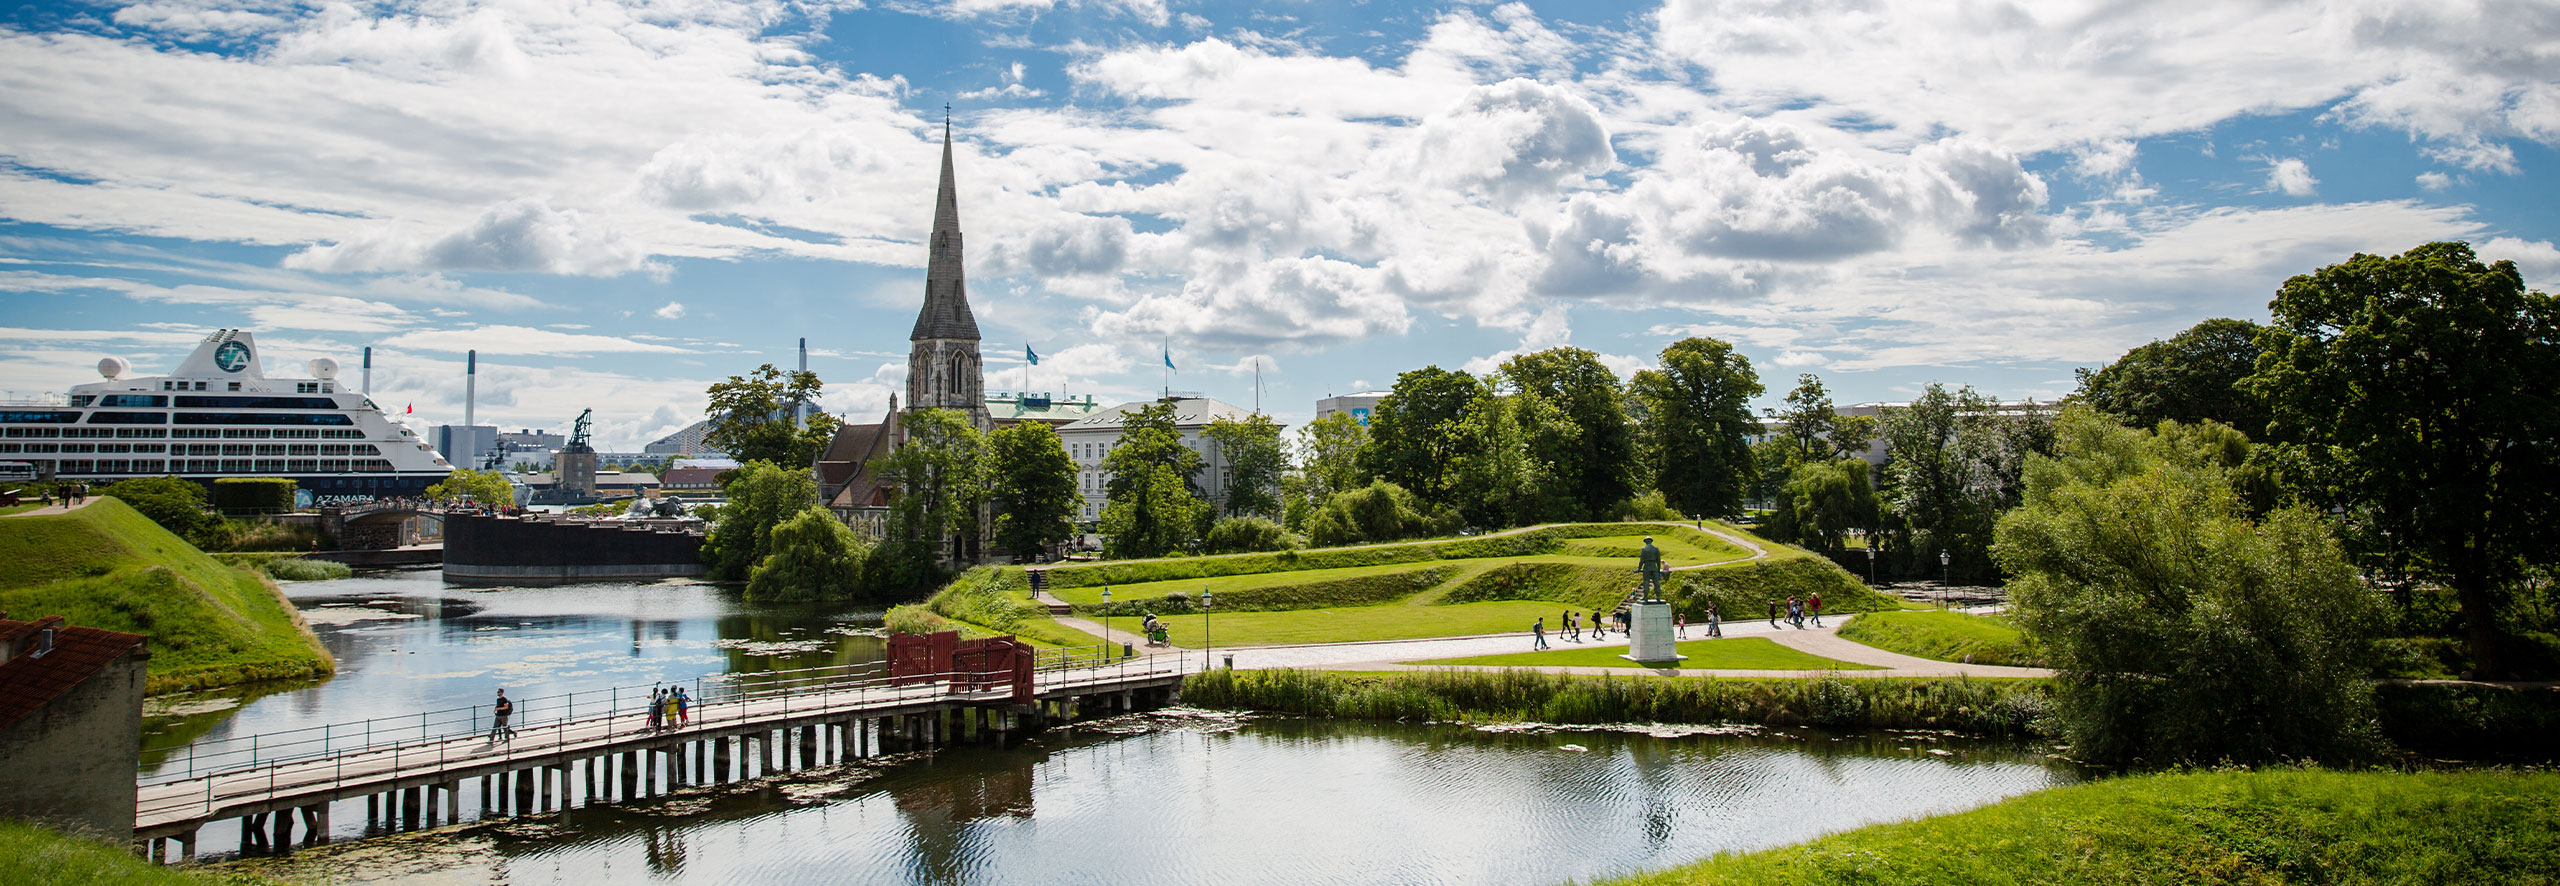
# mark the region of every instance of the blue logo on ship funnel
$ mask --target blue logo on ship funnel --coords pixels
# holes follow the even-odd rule
[[[251,352],[248,346],[239,342],[227,342],[218,348],[214,357],[214,361],[218,367],[227,372],[240,372],[251,363]]]

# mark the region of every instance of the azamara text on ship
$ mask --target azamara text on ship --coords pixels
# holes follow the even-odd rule
[[[212,333],[168,376],[129,377],[128,361],[112,356],[98,363],[105,381],[74,386],[64,407],[0,406],[0,462],[19,471],[63,481],[98,483],[139,476],[173,475],[206,483],[225,476],[292,478],[313,502],[413,496],[450,474],[452,466],[412,430],[386,416],[361,393],[345,389],[337,379],[337,362],[326,357],[309,361],[310,378],[269,378],[263,372],[260,354],[250,332],[225,329]]]

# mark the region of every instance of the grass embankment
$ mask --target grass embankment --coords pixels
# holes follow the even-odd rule
[[[131,850],[98,840],[70,836],[20,821],[0,819],[0,869],[0,886],[57,886],[62,883],[95,886],[260,886],[277,882],[237,872],[220,872],[158,866],[137,857]]]
[[[1770,554],[1747,562],[1749,552],[1718,536],[1679,524],[1596,523],[1549,526],[1510,535],[1301,551],[1119,562],[1060,567],[1049,571],[1052,593],[1087,616],[1154,613],[1167,623],[1174,645],[1199,649],[1205,634],[1220,647],[1386,640],[1526,632],[1532,620],[1556,617],[1561,609],[1613,610],[1634,585],[1633,559],[1645,536],[1655,537],[1668,565],[1678,569],[1665,583],[1666,597],[1697,623],[1711,599],[1727,615],[1761,612],[1766,601],[1819,592],[1833,612],[1894,608],[1893,599],[1874,593],[1833,564],[1796,549],[1754,540]],[[1204,619],[1198,602],[1203,593],[1214,595],[1216,613]],[[1106,585],[1114,595],[1108,607],[1100,599]]]
[[[917,634],[941,630],[959,630],[967,637],[1012,635],[1041,647],[1088,647],[1105,645],[1103,638],[1057,623],[1042,605],[1031,600],[1026,574],[1018,567],[985,566],[969,569],[920,604],[904,605],[891,609],[886,622],[891,629]]]
[[[1909,884],[1913,886],[1997,884],[2498,884],[2508,886],[2560,883],[2560,775],[2549,773],[2353,773],[2283,770],[2165,774],[2127,777],[2040,792],[1967,812],[1853,830],[1778,849],[1721,856],[1680,868],[1608,882],[1624,886],[1682,884]]]
[[[1944,611],[1894,611],[1860,614],[1838,629],[1837,636],[1881,649],[1933,660],[1989,665],[2042,667],[2040,656],[2035,655],[2024,633],[2008,618]]]
[[[1751,670],[1872,670],[1880,668],[1830,659],[1783,646],[1763,637],[1691,640],[1676,644],[1676,650],[1688,659],[1659,666],[1689,669]],[[1620,645],[1570,649],[1571,641],[1561,641],[1567,648],[1544,651],[1418,661],[1413,664],[1512,667],[1599,667],[1644,670],[1653,667],[1622,658],[1628,647]]]
[[[1993,736],[2026,736],[2049,704],[2043,681],[1960,679],[1738,679],[1568,675],[1525,670],[1477,671],[1438,670],[1361,673],[1327,671],[1218,669],[1189,676],[1180,690],[1186,704],[1335,718],[1581,724],[1616,723],[1757,723],[1778,726],[1814,725],[1841,728],[1915,728],[1946,729]]]
[[[330,673],[335,662],[272,583],[249,571],[222,564],[115,499],[105,497],[68,514],[15,517],[0,521],[0,608],[21,619],[60,614],[73,624],[142,634],[150,639],[149,693]]]

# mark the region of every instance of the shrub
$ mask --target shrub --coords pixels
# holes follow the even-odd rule
[[[1389,541],[1428,536],[1454,531],[1457,521],[1455,514],[1447,511],[1426,512],[1409,492],[1391,482],[1373,481],[1370,485],[1338,493],[1307,519],[1308,541],[1318,546],[1335,546]]]
[[[1186,702],[1206,707],[1250,709],[1310,716],[1372,719],[1530,721],[1564,724],[1617,723],[1760,723],[1779,726],[1820,725],[1841,728],[1945,729],[1985,735],[2020,736],[2035,735],[2048,710],[2046,685],[2037,680],[1903,679],[1743,680],[1569,675],[1523,669],[1406,671],[1383,674],[1347,674],[1329,671],[1220,669],[1189,675],[1180,690]]]
[[[295,509],[296,481],[284,478],[218,478],[212,483],[211,504],[224,515],[249,515],[285,513]]]
[[[1661,521],[1680,522],[1688,519],[1668,504],[1665,495],[1660,490],[1653,490],[1619,503],[1612,508],[1612,517],[1620,522],[1643,521]]]
[[[291,557],[263,560],[258,567],[268,575],[279,580],[301,581],[332,580],[346,578],[352,575],[352,568],[346,564],[333,561]]]
[[[1214,554],[1263,552],[1292,549],[1303,546],[1303,541],[1275,521],[1255,516],[1236,516],[1219,519],[1206,535],[1204,546],[1207,552]]]
[[[196,545],[207,551],[240,552],[301,552],[319,549],[320,531],[316,525],[276,523],[259,520],[244,520],[217,518],[208,522],[195,540]]]
[[[207,494],[201,485],[173,476],[128,478],[94,489],[93,494],[117,497],[146,517],[173,533],[191,541],[199,537],[216,522],[216,517],[207,511]]]

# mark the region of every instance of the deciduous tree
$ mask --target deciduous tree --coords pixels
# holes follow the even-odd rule
[[[1018,556],[1028,556],[1073,535],[1073,520],[1082,500],[1076,488],[1076,466],[1053,429],[1043,422],[1026,421],[994,432],[987,437],[987,495],[996,510],[995,542]]]
[[[1214,421],[1204,429],[1203,436],[1215,446],[1227,470],[1223,488],[1222,514],[1232,516],[1280,517],[1282,508],[1279,492],[1281,474],[1287,465],[1279,425],[1267,415],[1255,413],[1240,421],[1223,418]]]
[[[805,371],[785,372],[768,363],[746,376],[733,376],[709,387],[708,425],[703,439],[706,446],[725,452],[742,463],[758,459],[784,465],[809,466],[828,443],[838,422],[833,416],[814,410],[824,387],[814,372]],[[806,426],[802,427],[795,416],[801,406],[812,407]]]
[[[2440,579],[2455,590],[2476,673],[2485,679],[2508,675],[2499,613],[2512,584],[2532,564],[2551,564],[2560,499],[2560,404],[2553,401],[2560,378],[2560,301],[2526,287],[2512,262],[2483,265],[2465,243],[2431,243],[2394,257],[2366,255],[2287,280],[2270,306],[2274,319],[2257,341],[2265,348],[2247,385],[2271,408],[2270,436],[2292,443],[2313,476],[2315,499],[2342,506],[2379,541],[2403,550],[2418,573]]]
[[[719,509],[719,519],[712,525],[701,549],[710,579],[732,581],[749,579],[753,568],[773,553],[773,528],[805,512],[820,509],[815,480],[808,469],[779,466],[767,461],[751,461],[729,474],[723,485],[728,502]]]
[[[1526,452],[1542,476],[1554,487],[1548,497],[1571,503],[1566,513],[1536,515],[1530,519],[1590,520],[1600,518],[1631,495],[1635,456],[1634,436],[1627,420],[1621,381],[1591,351],[1567,346],[1516,356],[1501,365],[1500,376],[1515,389],[1513,397],[1541,408],[1515,410],[1515,417]]]
[[[2261,349],[2256,340],[2262,327],[2244,320],[2218,318],[2206,320],[2168,339],[2136,347],[2111,364],[2093,372],[2082,369],[2076,398],[2137,428],[2149,428],[2171,419],[2189,425],[2209,420],[2235,427],[2255,438],[2265,436],[2269,413],[2256,395],[2239,384],[2253,373]]]
[[[1998,522],[1996,556],[2009,573],[2016,612],[2057,671],[2059,711],[2078,755],[2094,760],[2189,764],[2354,758],[2377,745],[2367,643],[2377,609],[2318,513],[2296,506],[2250,521],[2227,479],[2235,464],[2222,447],[2199,447],[2119,426],[2094,412],[2076,409],[2062,420],[2057,456],[2030,460],[2023,504]]]
[[[883,458],[882,477],[898,487],[888,518],[888,545],[884,547],[888,580],[899,586],[912,586],[932,579],[944,559],[963,560],[973,557],[978,530],[978,505],[983,499],[984,439],[962,414],[949,409],[912,409],[900,418],[907,440]]]
[[[770,553],[755,565],[743,596],[750,602],[779,602],[842,599],[862,595],[865,546],[859,536],[823,508],[810,508],[799,512],[770,530]]]
[[[1709,338],[1688,338],[1673,344],[1660,353],[1661,368],[1638,372],[1629,387],[1633,399],[1639,402],[1646,421],[1637,432],[1656,484],[1672,506],[1685,513],[1718,518],[1738,513],[1755,472],[1747,439],[1756,427],[1747,403],[1765,390],[1747,359],[1725,342]]]
[[[435,501],[449,503],[467,501],[490,507],[510,507],[514,505],[512,486],[501,472],[462,468],[454,471],[445,479],[430,486],[425,490],[426,498]]]
[[[1111,478],[1105,486],[1109,497],[1100,521],[1106,538],[1106,556],[1117,558],[1155,557],[1187,548],[1207,529],[1212,507],[1200,498],[1192,480],[1202,464],[1198,452],[1183,444],[1176,427],[1175,409],[1171,403],[1156,403],[1130,411],[1123,420],[1122,433],[1103,463]]]

